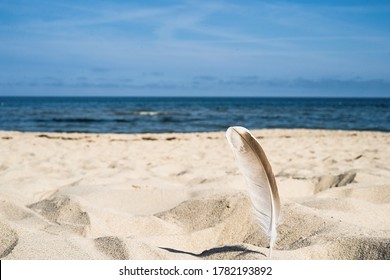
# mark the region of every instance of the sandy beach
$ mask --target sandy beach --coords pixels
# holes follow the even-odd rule
[[[238,171],[224,132],[203,133],[141,134],[24,133],[1,131],[0,136],[0,259],[251,259],[268,259],[268,240],[254,221],[244,179]],[[383,132],[272,129],[253,131],[266,153],[274,171],[280,194],[283,222],[278,228],[279,236],[272,255],[272,259],[390,259],[390,134]]]

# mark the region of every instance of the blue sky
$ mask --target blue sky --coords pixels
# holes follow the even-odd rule
[[[256,1],[252,0],[230,1],[123,1],[1,0],[0,5],[0,95],[63,95],[178,96],[380,96],[390,97],[390,1]]]

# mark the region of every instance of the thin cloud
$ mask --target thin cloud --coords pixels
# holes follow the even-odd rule
[[[216,81],[218,78],[215,76],[203,75],[199,75],[201,76],[195,76],[194,79],[196,81],[200,81],[209,82]]]
[[[111,71],[111,69],[103,67],[95,67],[91,69],[92,72],[99,73],[106,73]]]
[[[390,91],[390,81],[382,79],[369,79],[355,78],[351,79],[333,78],[309,79],[302,78],[290,79],[265,79],[255,75],[240,76],[229,78],[220,78],[212,76],[200,75],[189,80],[177,82],[166,80],[151,82],[142,82],[130,79],[99,79],[93,80],[83,77],[79,77],[70,82],[65,82],[58,78],[26,79],[12,82],[0,81],[0,91],[9,92],[8,90],[28,88],[51,90],[55,89],[70,90],[83,93],[82,92],[86,90],[95,90],[100,92],[103,90],[115,90],[118,95],[135,94],[150,90],[157,94],[169,91],[172,95],[184,96],[190,93],[200,95],[208,94],[215,95],[221,94],[226,95],[255,96],[267,95],[271,94],[277,96],[379,96],[386,97]]]
[[[155,71],[153,72],[146,72],[142,73],[142,76],[149,77],[163,77],[164,75],[164,73],[163,72]]]

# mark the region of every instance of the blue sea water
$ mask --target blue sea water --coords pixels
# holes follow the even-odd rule
[[[193,132],[222,131],[233,125],[242,125],[250,129],[273,128],[299,128],[390,131],[390,99],[320,98],[179,98],[105,97],[0,97],[0,130],[47,132],[79,132],[112,133],[178,132]]]

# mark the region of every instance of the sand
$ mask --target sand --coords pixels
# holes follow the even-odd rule
[[[261,259],[268,259],[268,241],[254,221],[244,179],[238,172],[224,132],[175,134],[133,134],[23,133],[2,131],[0,135],[0,259]],[[279,236],[271,259],[390,259],[390,133],[372,132],[274,129],[252,131],[263,147],[273,168],[281,197],[283,222],[278,228]]]

